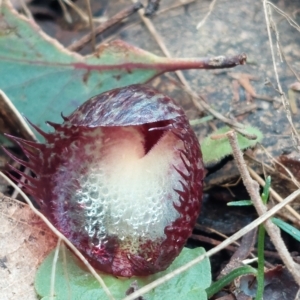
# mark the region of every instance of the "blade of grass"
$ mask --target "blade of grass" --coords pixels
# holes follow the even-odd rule
[[[206,289],[207,297],[209,298],[214,295],[224,287],[228,285],[230,283],[236,278],[243,275],[252,274],[257,274],[257,270],[254,268],[250,266],[243,266],[238,268],[237,268],[232,271],[228,274],[224,276],[219,280],[213,283],[212,284],[209,288]]]
[[[227,203],[227,206],[253,206],[253,204],[251,200],[240,200],[238,201],[232,201]]]
[[[263,224],[261,224],[260,226],[259,224],[258,239],[258,259],[257,280],[257,285],[256,300],[260,300],[263,299],[264,287],[264,269],[265,261],[264,254],[265,236],[265,232],[266,232],[265,228]],[[262,195],[261,196],[262,201],[264,205],[266,205],[269,197],[270,192],[271,178],[269,175],[266,179]]]
[[[298,229],[291,225],[278,218],[271,218],[272,222],[284,231],[289,234],[295,239],[300,242],[300,231]]]
[[[257,278],[257,285],[256,300],[261,300],[263,299],[264,287],[264,266],[265,262],[264,255],[265,233],[265,229],[263,225],[259,225],[258,238],[258,259]]]

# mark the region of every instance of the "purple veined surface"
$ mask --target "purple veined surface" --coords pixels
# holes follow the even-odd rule
[[[33,195],[44,215],[76,246],[95,268],[113,275],[127,277],[149,275],[166,269],[179,254],[191,233],[200,211],[204,170],[199,143],[183,111],[172,99],[145,85],[133,85],[111,90],[89,99],[60,124],[49,123],[55,130],[51,133],[45,133],[33,126],[45,139],[45,144],[10,137],[21,146],[29,161],[23,161],[10,154],[12,158],[31,169],[36,176],[26,175],[13,168],[27,179],[27,183],[22,183],[27,192]]]

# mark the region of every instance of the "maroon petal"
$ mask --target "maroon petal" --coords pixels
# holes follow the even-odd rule
[[[44,133],[35,127],[45,138],[46,144],[33,143],[17,138],[13,138],[23,149],[30,162],[25,162],[11,156],[22,164],[29,167],[35,174],[35,178],[26,177],[28,189],[40,204],[41,210],[50,220],[87,258],[97,269],[119,276],[149,275],[166,269],[180,252],[191,233],[199,213],[202,194],[202,183],[204,170],[198,141],[183,111],[172,99],[145,85],[133,85],[123,88],[115,89],[94,97],[86,102],[60,124],[48,123],[55,129],[53,133]]]

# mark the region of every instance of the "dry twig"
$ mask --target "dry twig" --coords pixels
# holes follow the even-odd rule
[[[227,239],[218,246],[212,249],[205,254],[198,257],[185,265],[170,273],[156,280],[150,284],[144,287],[123,299],[126,300],[132,300],[139,296],[144,294],[168,280],[183,272],[201,261],[206,257],[210,257],[212,255],[216,253],[236,240],[251,230],[255,228],[291,201],[300,194],[300,190],[298,190],[285,199],[283,202],[274,207],[256,220],[243,228],[238,232],[231,237],[232,238]],[[141,18],[148,29],[155,39],[166,56],[170,58],[171,56],[162,39],[158,33],[156,32],[155,28],[150,20],[145,18],[141,9],[139,12]],[[180,71],[176,71],[176,75],[177,75],[187,91],[191,94],[194,102],[197,107],[201,106],[198,101],[199,97],[192,91],[182,72]],[[202,102],[204,107],[213,115],[218,118],[224,119],[224,117],[211,109],[203,100]],[[231,120],[226,120],[230,125],[234,126],[242,131],[243,125]],[[137,1],[131,0],[135,3]]]
[[[52,224],[40,211],[35,208],[31,201],[21,189],[2,172],[0,170],[0,175],[7,183],[15,188],[22,196],[31,209],[48,227],[54,234],[66,244],[83,263],[98,281],[105,292],[109,299],[114,300],[113,296],[112,295],[102,279],[95,270],[86,259],[68,239],[59,231],[55,228]]]
[[[88,24],[89,20],[89,18],[84,11],[80,8],[74,3],[70,0],[63,0],[66,4],[70,6],[81,18],[82,20]]]
[[[64,4],[63,0],[58,0],[59,3],[63,12],[64,18],[67,22],[71,24],[72,22],[73,21],[71,16],[70,13],[69,13],[65,3]]]
[[[272,208],[255,220],[218,245],[204,254],[196,258],[183,266],[164,276],[141,288],[136,292],[135,292],[129,296],[124,298],[123,300],[133,300],[137,297],[146,293],[158,286],[171,279],[192,267],[197,264],[201,262],[203,259],[208,258],[215,254],[243,236],[247,233],[255,228],[264,222],[275,214],[284,207],[291,202],[300,195],[300,188],[294,192],[286,198],[285,197],[284,201],[278,204]]]
[[[277,71],[277,66],[273,44],[273,40],[271,30],[272,27],[275,32],[277,43],[279,40],[279,35],[277,30],[271,25],[274,24],[273,19],[272,21],[272,16],[269,2],[267,0],[263,0],[263,8],[265,16],[266,23],[269,40],[270,47],[273,64],[274,71],[277,84],[278,91],[279,91],[282,102],[285,109],[286,114],[287,118],[292,130],[292,135],[294,143],[298,150],[299,152],[300,150],[300,139],[297,131],[293,123],[292,117],[291,116],[291,112],[289,103],[283,91],[279,78],[278,69]]]
[[[28,8],[24,0],[19,0],[21,4],[22,8],[24,11],[26,15],[30,20],[34,20],[34,19],[31,12]]]
[[[142,3],[138,2],[121,11],[106,21],[97,26],[94,30],[94,36],[97,36],[101,34],[108,29],[120,22],[134,13],[142,7]],[[69,46],[67,48],[71,51],[78,51],[82,49],[88,42],[90,42],[93,36],[92,32],[89,32],[88,34],[84,36],[80,39]]]
[[[157,13],[157,15],[159,15],[167,12],[168,11],[184,6],[194,3],[197,0],[181,0],[180,2],[172,5],[166,8],[162,9],[160,9]]]
[[[262,186],[266,185],[265,184],[265,182],[251,167],[247,166],[249,172],[254,179]],[[274,189],[270,188],[270,194],[277,202],[281,202],[284,200],[280,196]],[[286,209],[298,220],[298,225],[300,221],[300,216],[292,207],[288,205],[287,207],[286,205]],[[298,188],[300,188],[299,185]]]
[[[96,47],[95,36],[95,32],[93,18],[90,2],[90,0],[85,0],[86,2],[87,9],[88,13],[89,21],[90,30],[91,38],[92,47],[92,51],[95,52]]]
[[[216,3],[216,0],[212,0],[209,6],[209,10],[203,19],[204,20],[201,20],[198,24],[196,28],[199,30],[205,23],[206,21],[209,17],[213,10]]]
[[[205,102],[203,98],[194,93],[191,88],[181,71],[177,70],[175,73],[179,79],[182,84],[184,89],[192,96],[192,100],[195,106],[201,111],[204,109],[217,118],[230,126],[236,129],[239,133],[243,135],[250,139],[256,139],[256,135],[251,135],[244,131],[244,125],[241,124],[234,120],[229,119],[214,110]],[[246,54],[243,53],[233,57],[229,58],[223,57],[224,56],[217,57],[211,60],[207,60],[205,67],[206,69],[210,69],[232,67],[237,64],[241,64],[241,65],[246,63]],[[143,15],[144,11],[139,9],[139,14],[144,23],[160,47],[163,52],[168,58],[172,57],[169,51],[165,45],[162,38],[157,32],[152,22]],[[137,0],[131,0],[135,3]],[[233,63],[236,62],[236,64]]]
[[[249,173],[242,153],[238,145],[237,136],[235,131],[230,131],[227,135],[233,151],[233,155],[238,168],[242,178],[244,184],[259,215],[262,216],[266,214],[267,210],[262,201],[259,192],[259,186],[257,182],[252,179]],[[295,264],[291,256],[286,247],[284,242],[281,237],[279,228],[275,225],[269,219],[265,223],[265,227],[276,249],[282,260],[286,266],[293,276],[296,282],[300,285],[300,269],[299,265]]]
[[[286,19],[291,26],[300,32],[300,27],[295,20],[293,20],[290,16],[280,9],[275,5],[271,2],[270,1],[266,1],[267,4],[271,6],[280,14]]]

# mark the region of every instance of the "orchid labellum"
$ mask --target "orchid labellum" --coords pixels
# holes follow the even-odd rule
[[[77,247],[93,266],[100,270],[114,275],[127,277],[149,275],[166,269],[180,252],[191,233],[199,213],[202,194],[202,182],[204,170],[198,141],[183,111],[172,99],[145,85],[133,85],[106,92],[89,99],[60,124],[48,122],[55,130],[51,133],[45,133],[35,126],[36,130],[45,138],[45,145],[12,137],[22,148],[29,160],[25,162],[11,155],[16,160],[34,172],[34,177],[22,174],[27,180],[25,187],[34,197],[44,215]]]

